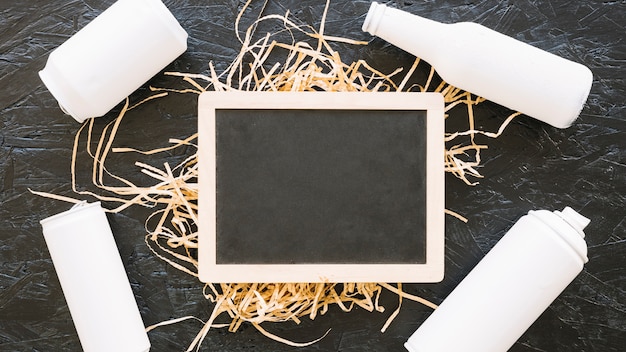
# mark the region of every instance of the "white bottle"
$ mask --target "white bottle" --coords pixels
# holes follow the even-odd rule
[[[560,128],[569,127],[579,115],[591,89],[592,73],[587,67],[552,54],[475,23],[466,22],[451,24],[444,24],[373,2],[363,24],[363,30],[377,36],[430,63],[447,83],[483,97],[499,104]]]
[[[81,123],[88,118],[102,116],[183,53],[187,47],[187,34],[167,8],[160,0],[119,0],[65,42],[51,53],[44,69],[39,73],[42,80],[64,111]]]
[[[150,343],[125,270],[106,216],[99,202],[89,204],[81,203],[69,210],[42,220],[43,233],[48,248],[82,347],[84,352],[147,352],[150,348]]]
[[[583,231],[590,221],[567,206],[563,211],[550,212],[545,210],[531,211],[520,219],[449,295],[408,340],[404,346],[411,352],[506,352],[580,272],[587,261],[587,249]]]

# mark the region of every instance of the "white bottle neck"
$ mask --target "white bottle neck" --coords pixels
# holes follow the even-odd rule
[[[445,36],[447,25],[442,23],[415,15],[374,2],[373,1],[362,26],[362,30],[385,40],[394,45],[407,51],[412,54],[430,62],[432,58],[430,56],[439,50],[435,50],[442,45],[442,41]]]

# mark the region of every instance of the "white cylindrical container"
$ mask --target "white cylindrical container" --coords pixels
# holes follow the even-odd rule
[[[99,202],[89,204],[81,203],[67,211],[45,219],[41,221],[44,236],[84,352],[145,352],[150,350],[150,343],[106,216]]]
[[[39,74],[42,80],[64,111],[81,123],[88,118],[102,116],[183,53],[187,47],[187,34],[167,8],[160,0],[119,0],[51,53],[45,67]]]
[[[430,63],[447,83],[493,101],[499,104],[560,128],[569,127],[579,115],[590,92],[592,81],[592,73],[587,67],[552,54],[475,23],[466,22],[451,24],[444,24],[373,2],[363,24],[363,30],[377,36]]]
[[[583,231],[590,221],[567,206],[563,211],[550,212],[545,210],[531,211],[520,219],[449,295],[408,340],[404,346],[411,352],[506,352],[582,270],[583,264],[587,262],[587,249]]]

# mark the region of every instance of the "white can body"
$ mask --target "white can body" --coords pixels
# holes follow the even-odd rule
[[[84,352],[144,352],[150,350],[150,343],[122,262],[104,211],[98,203],[80,204],[67,211],[45,219],[41,221],[44,236]]]
[[[533,211],[519,220],[429,317],[408,340],[405,346],[411,352],[502,352],[507,351],[581,271],[586,260],[587,248],[581,231],[589,221],[569,208],[561,212]]]
[[[593,79],[591,71],[585,66],[544,51],[478,24],[466,22],[451,24],[445,24],[434,21],[374,2],[369,11],[363,25],[363,30],[377,36],[430,63],[447,83],[483,97],[499,104],[560,128],[569,127],[579,115],[589,94]]]
[[[40,73],[40,77],[64,111],[81,123],[87,118],[102,116],[183,53],[187,47],[187,34],[166,7],[160,0],[119,0],[51,53],[45,67]]]

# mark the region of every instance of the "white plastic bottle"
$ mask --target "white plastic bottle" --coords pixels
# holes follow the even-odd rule
[[[88,118],[102,116],[183,53],[187,47],[187,34],[167,8],[160,0],[119,0],[51,53],[45,67],[39,74],[41,79],[65,112],[81,123]]]
[[[499,104],[560,128],[569,127],[579,115],[590,92],[592,81],[592,72],[585,66],[562,58],[475,23],[467,22],[444,24],[373,2],[363,24],[363,30],[377,36],[430,63],[447,83],[483,97]]]
[[[43,233],[83,350],[87,352],[147,352],[150,348],[150,342],[146,331],[118,250],[104,211],[99,202],[89,204],[79,203],[71,209],[42,220]]]
[[[589,220],[567,206],[563,211],[550,212],[545,210],[531,211],[520,219],[449,295],[408,340],[404,346],[411,352],[506,352],[582,270],[583,264],[587,262],[587,250],[583,229],[588,225]]]

